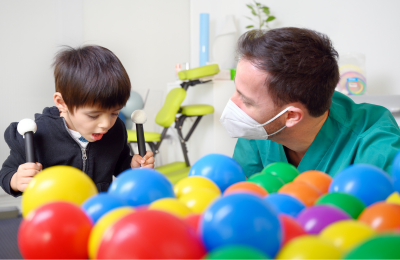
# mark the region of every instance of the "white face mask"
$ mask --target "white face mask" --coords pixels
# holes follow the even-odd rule
[[[281,112],[273,118],[264,124],[260,124],[248,115],[242,110],[231,100],[229,100],[221,116],[220,121],[224,126],[228,133],[230,137],[235,138],[253,139],[260,140],[267,140],[269,136],[275,135],[277,133],[283,130],[286,126],[286,125],[279,130],[272,134],[268,134],[264,127],[266,125],[270,123],[279,117],[283,114],[290,108],[292,108],[292,106],[286,108]]]

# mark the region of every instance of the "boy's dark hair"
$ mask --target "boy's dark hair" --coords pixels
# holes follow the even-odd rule
[[[329,38],[325,35],[312,30],[288,27],[271,30],[266,32],[261,30],[254,30],[247,32],[240,37],[237,50],[239,58],[248,60],[261,70],[267,72],[267,76],[265,84],[275,104],[280,107],[291,102],[300,102],[306,106],[310,115],[316,117],[320,116],[329,109],[332,101],[332,96],[339,79],[339,71],[337,62],[338,54]]]
[[[96,106],[102,109],[109,109],[118,106],[123,107],[129,98],[131,89],[130,79],[119,59],[109,50],[100,46],[91,45],[82,47],[75,49],[71,47],[67,46],[56,54],[53,66],[54,66],[55,88],[56,92],[60,92],[72,115],[75,109],[86,106]]]

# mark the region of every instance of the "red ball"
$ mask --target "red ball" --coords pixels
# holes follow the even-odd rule
[[[197,232],[199,224],[200,218],[201,218],[201,214],[196,214],[192,213],[194,214],[190,214],[184,218],[184,221],[192,227],[195,232]]]
[[[166,212],[154,210],[145,210],[132,213],[122,218],[109,228],[104,235],[97,255],[98,259],[200,259],[207,253],[202,242],[193,229],[181,219]]]
[[[28,259],[88,259],[88,240],[92,227],[92,223],[88,216],[77,206],[68,202],[52,202],[42,206],[29,213],[20,225],[18,235],[18,245],[23,258]]]
[[[306,235],[307,233],[299,223],[292,217],[288,215],[283,214],[279,214],[279,219],[281,223],[283,234],[282,246],[283,246],[287,243],[294,238],[295,238],[302,235]]]

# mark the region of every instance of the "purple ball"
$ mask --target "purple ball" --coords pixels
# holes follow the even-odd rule
[[[342,210],[338,208],[325,205],[317,205],[305,209],[297,215],[297,220],[299,224],[303,227],[306,232],[310,234],[319,234],[324,228],[333,223],[342,220],[352,219],[347,213]]]

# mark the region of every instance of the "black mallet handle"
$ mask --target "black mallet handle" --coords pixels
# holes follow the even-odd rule
[[[145,140],[144,135],[143,124],[136,124],[137,139],[139,155],[143,157],[144,157],[146,153]]]
[[[31,131],[24,133],[26,157],[26,162],[30,162],[34,163],[36,162],[35,157],[34,151],[34,147],[33,132]]]

